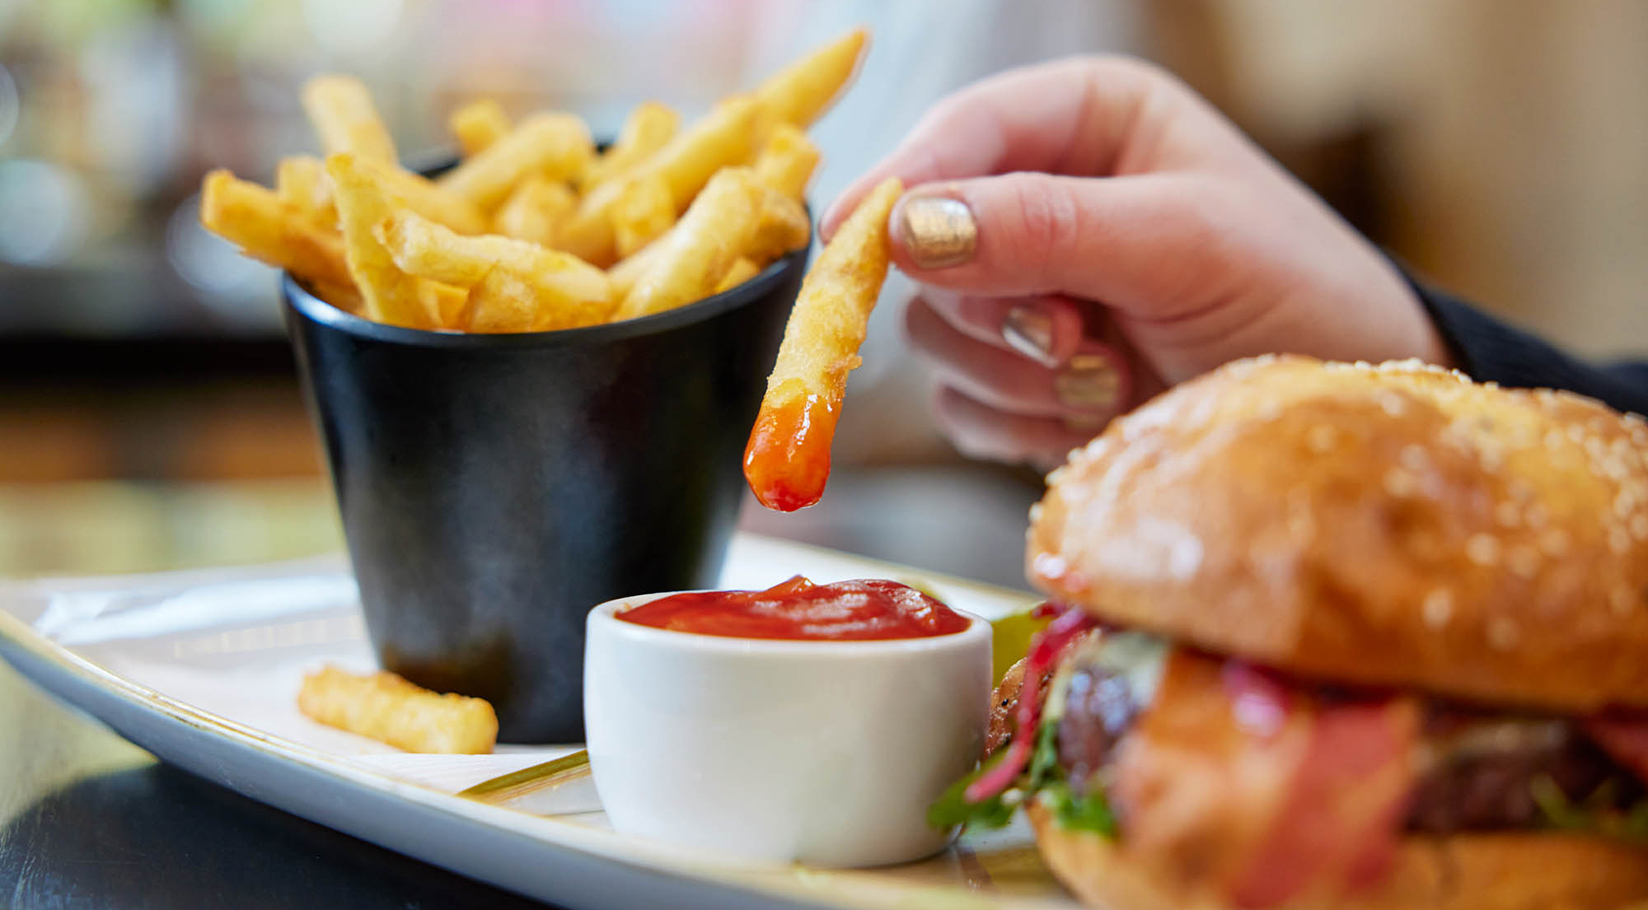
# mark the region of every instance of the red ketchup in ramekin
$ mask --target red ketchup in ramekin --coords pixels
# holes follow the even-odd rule
[[[955,634],[968,628],[970,620],[914,588],[887,580],[854,580],[819,585],[799,575],[763,591],[718,591],[681,593],[653,600],[615,614],[619,620],[662,629],[725,637],[789,640],[830,640],[855,641],[923,638]]]

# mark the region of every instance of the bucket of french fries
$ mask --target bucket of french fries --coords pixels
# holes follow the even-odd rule
[[[866,41],[855,31],[689,121],[656,102],[636,107],[613,142],[599,149],[579,117],[553,111],[512,117],[495,101],[480,98],[454,111],[448,123],[461,153],[446,166],[421,171],[404,167],[364,85],[347,76],[320,76],[306,83],[302,97],[324,155],[287,158],[269,188],[217,171],[206,176],[201,221],[251,256],[281,267],[287,323],[304,388],[325,447],[369,632],[383,668],[428,689],[484,698],[494,706],[503,742],[581,741],[583,620],[592,605],[638,593],[714,586],[744,491],[741,456],[806,266],[812,224],[803,197],[820,155],[804,133],[852,77]]]

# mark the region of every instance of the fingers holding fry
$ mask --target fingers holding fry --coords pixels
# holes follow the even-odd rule
[[[498,100],[488,98],[471,102],[457,109],[448,117],[448,127],[458,142],[464,157],[471,157],[479,153],[511,131],[511,121]]]
[[[271,190],[236,178],[225,169],[208,173],[203,183],[200,214],[202,226],[237,245],[248,256],[284,269],[301,278],[337,285],[349,285],[351,278],[343,242],[337,234],[316,227],[296,208],[285,203]]]
[[[440,177],[437,182],[444,190],[467,200],[484,211],[495,209],[523,177],[534,173],[565,180],[581,173],[593,156],[593,145],[587,128],[581,119],[570,115],[545,113],[528,117],[514,130]]]
[[[314,721],[362,735],[414,753],[489,754],[494,748],[498,727],[495,711],[484,699],[431,692],[387,671],[361,677],[329,666],[305,676],[298,698],[299,710]]]
[[[617,255],[622,258],[633,255],[671,227],[677,219],[673,198],[666,182],[655,173],[628,180],[612,212]]]
[[[806,276],[786,329],[763,402],[746,449],[744,465],[746,478],[757,499],[767,507],[787,512],[818,502],[828,477],[831,445],[848,373],[859,364],[857,351],[865,336],[868,319],[885,279],[890,255],[885,225],[903,185],[892,177],[875,188],[848,217]]]
[[[374,234],[375,227],[404,204],[378,179],[382,170],[367,166],[350,154],[329,155],[326,166],[332,179],[344,240],[349,272],[361,292],[368,316],[376,321],[417,328],[439,328],[440,313],[427,310],[425,299],[420,297],[418,280],[400,269]]]
[[[362,159],[392,164],[398,160],[394,143],[387,128],[379,116],[368,89],[358,78],[339,75],[324,75],[311,78],[302,89],[302,104],[326,154],[351,153]]]
[[[754,172],[746,167],[730,167],[719,171],[693,202],[674,229],[658,242],[660,249],[622,301],[616,317],[632,318],[660,312],[700,299],[710,292],[729,266],[747,248],[758,226],[764,187],[755,181]]]

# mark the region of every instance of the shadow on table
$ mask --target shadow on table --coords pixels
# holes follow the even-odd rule
[[[399,910],[450,908],[542,908],[546,906],[452,874],[280,812],[161,763],[83,779],[40,799],[0,830],[0,895],[9,895],[12,907],[113,908],[235,907],[245,909],[302,907],[395,908]]]

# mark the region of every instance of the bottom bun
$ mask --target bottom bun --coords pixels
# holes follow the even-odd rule
[[[1377,887],[1344,899],[1293,901],[1278,910],[1312,910],[1331,907],[1348,910],[1614,910],[1648,900],[1648,850],[1597,837],[1551,833],[1485,833],[1443,837],[1415,836],[1402,838],[1391,874]],[[1033,803],[1027,808],[1042,856],[1054,875],[1087,906],[1107,910],[1230,910],[1230,905],[1206,888],[1189,883],[1167,881],[1126,856],[1116,843],[1092,832],[1065,830],[1044,807]]]

